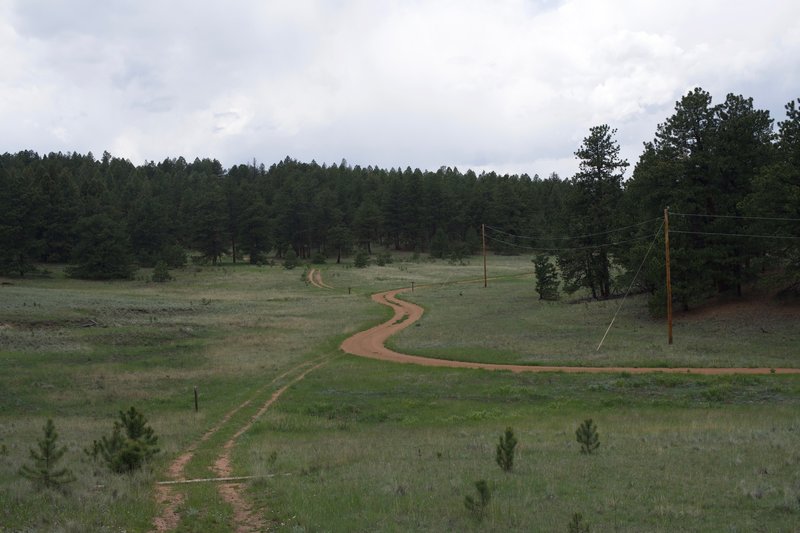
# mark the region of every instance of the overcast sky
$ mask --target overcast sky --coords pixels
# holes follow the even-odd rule
[[[672,113],[675,101],[693,87],[704,87],[718,103],[730,92],[754,97],[756,107],[770,110],[776,121],[784,118],[783,105],[800,96],[800,11],[799,1],[679,0],[664,1],[532,0],[252,0],[211,2],[198,0],[0,0],[0,153],[20,150],[93,152],[98,158],[105,149],[136,164],[176,156],[218,158],[225,167],[255,159],[268,165],[288,155],[302,161],[332,162],[435,170],[444,165],[500,172],[571,176],[578,167],[573,155],[591,126],[606,123],[615,129],[625,157],[634,165],[644,141],[652,140],[656,126]]]

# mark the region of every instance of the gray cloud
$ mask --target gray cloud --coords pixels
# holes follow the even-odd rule
[[[634,164],[644,141],[652,139],[656,125],[670,115],[675,101],[690,88],[701,85],[721,101],[727,92],[743,93],[781,119],[783,103],[799,96],[800,4],[781,0],[756,9],[750,2],[714,0],[663,2],[571,0],[566,1],[340,0],[202,2],[10,0],[0,4],[0,139],[3,149],[109,151],[137,162],[175,156],[217,157],[225,166],[257,159],[270,163],[286,156],[332,163],[345,158],[352,164],[430,168],[443,165],[543,175],[555,170],[565,176],[575,171],[574,153],[590,126],[605,122],[616,128],[625,156]]]

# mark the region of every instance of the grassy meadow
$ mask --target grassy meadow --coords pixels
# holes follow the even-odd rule
[[[668,366],[799,366],[798,308],[764,303],[756,315],[737,305],[677,316],[674,346],[667,347],[663,322],[648,318],[642,298],[628,299],[600,352],[594,351],[619,303],[538,302],[532,281],[530,257],[489,257],[490,286],[456,282],[481,278],[484,266],[478,257],[465,266],[403,258],[391,264],[360,269],[323,264],[323,277],[335,290],[319,290],[305,283],[302,269],[246,266],[192,267],[173,272],[174,282],[149,283],[147,270],[130,282],[89,282],[65,279],[60,270],[42,278],[6,279],[0,289],[0,531],[147,531],[159,509],[152,492],[171,461],[242,402],[252,400],[202,444],[186,467],[187,477],[206,477],[223,443],[306,361],[327,361],[294,386],[239,439],[233,453],[235,475],[256,475],[246,493],[276,531],[566,531],[574,513],[581,513],[594,531],[795,531],[800,518],[800,376],[736,376],[519,374],[424,368],[366,360],[339,353],[338,344],[349,335],[391,315],[368,299],[371,292],[415,284],[419,289],[403,295],[427,309],[420,323],[389,342],[398,351],[458,359],[536,364]],[[84,455],[82,449],[110,431],[117,412],[133,405],[145,414],[158,435],[161,451],[146,469],[133,475],[114,475]],[[62,462],[79,478],[64,491],[38,491],[16,473],[51,417],[68,451]],[[178,531],[229,531],[232,514],[211,483],[186,485]],[[496,441],[508,425],[520,440],[514,470],[504,474],[494,462]],[[601,445],[597,455],[581,455],[573,433],[586,417],[599,426]],[[481,520],[463,505],[479,478],[488,481],[493,496]],[[199,390],[200,412],[193,412],[193,387]]]

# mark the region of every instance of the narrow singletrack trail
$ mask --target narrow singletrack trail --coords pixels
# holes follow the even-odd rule
[[[800,368],[737,368],[707,367],[701,368],[679,367],[598,367],[576,366],[545,366],[498,364],[449,360],[404,354],[388,349],[385,345],[386,339],[408,327],[420,318],[424,311],[419,305],[399,299],[398,295],[412,289],[404,288],[377,293],[372,296],[373,301],[388,306],[394,310],[394,315],[390,320],[347,338],[340,346],[341,350],[352,355],[393,362],[436,367],[463,368],[515,372],[616,373],[642,374],[647,373],[675,373],[709,375],[738,374],[800,374]]]
[[[330,357],[326,356],[320,360],[306,361],[290,368],[256,390],[250,398],[226,413],[218,423],[207,431],[172,462],[167,470],[168,481],[179,482],[188,481],[185,476],[186,465],[193,459],[199,446],[227,426],[233,416],[243,409],[249,406],[270,387],[279,381],[294,373],[301,372],[279,389],[275,391],[251,418],[237,430],[233,437],[227,441],[211,469],[220,478],[229,477],[232,470],[230,463],[230,455],[237,439],[252,426],[255,421],[290,387],[302,379],[310,372],[325,364]],[[185,485],[175,484],[168,485],[156,484],[155,499],[163,511],[153,521],[153,532],[162,533],[175,530],[180,524],[179,508],[186,500]],[[234,522],[233,526],[235,531],[257,531],[264,527],[262,518],[250,508],[241,493],[241,485],[237,483],[219,484],[219,491],[222,498],[232,506],[234,513]]]

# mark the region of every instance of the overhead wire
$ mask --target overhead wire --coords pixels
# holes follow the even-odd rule
[[[773,239],[800,240],[800,236],[772,235],[743,234],[737,233],[711,232],[676,230],[670,229],[670,233],[679,234],[689,234],[698,235],[719,236],[746,237],[758,238]]]
[[[551,236],[547,234],[527,235],[521,235],[513,234],[489,225],[485,225],[485,228],[490,229],[495,232],[515,237],[516,238],[526,240],[546,239],[553,240],[571,240],[614,233],[642,226],[660,220],[661,220],[660,216],[652,219],[647,220],[627,226],[617,228],[605,231],[580,235],[570,236]]]
[[[800,218],[769,217],[750,216],[738,215],[723,215],[701,214],[697,214],[677,213],[670,211],[668,215],[673,216],[696,217],[709,218],[723,218],[732,219],[755,220],[783,221],[800,222]]]
[[[643,236],[609,243],[571,247],[534,247],[510,242],[487,235],[486,239],[490,241],[495,242],[516,248],[524,249],[534,251],[574,251],[601,248],[610,247],[649,239],[652,235],[648,234]]]
[[[654,235],[649,247],[633,278],[620,303],[611,321],[596,350],[599,351],[602,345],[615,321],[631,289],[651,252],[659,234],[661,233],[664,225],[664,220],[661,225]]]

